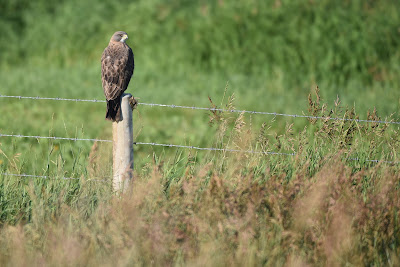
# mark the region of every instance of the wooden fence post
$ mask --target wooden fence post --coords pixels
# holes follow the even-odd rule
[[[130,94],[123,94],[121,97],[121,111],[122,117],[121,121],[117,122],[113,122],[113,189],[116,191],[123,192],[127,190],[130,182],[133,177],[133,169],[134,165],[133,161],[134,157],[133,152],[133,131],[132,110],[129,103],[129,99],[133,96]]]

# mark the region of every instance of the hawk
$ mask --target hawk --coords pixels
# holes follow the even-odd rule
[[[112,36],[108,45],[103,52],[101,59],[101,66],[102,84],[107,103],[107,107],[106,120],[116,121],[117,122],[121,120],[120,100],[121,96],[127,88],[134,71],[134,56],[132,50],[125,42],[128,37],[127,33],[121,31],[117,31]]]

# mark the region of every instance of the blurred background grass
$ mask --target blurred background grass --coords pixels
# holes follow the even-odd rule
[[[191,1],[177,0],[165,2],[160,0],[138,1],[55,1],[1,1],[0,36],[0,93],[7,95],[104,99],[100,78],[100,56],[114,31],[124,29],[130,36],[128,42],[135,52],[136,70],[128,90],[142,102],[204,106],[210,106],[208,95],[218,105],[221,101],[228,83],[228,95],[235,94],[235,108],[262,111],[302,114],[307,108],[307,96],[311,88],[319,85],[322,97],[331,104],[339,96],[343,104],[352,107],[365,119],[367,110],[377,106],[378,114],[384,117],[394,113],[394,119],[398,119],[400,93],[398,76],[400,59],[400,4],[395,0],[375,1],[334,1],[330,0],[312,1],[299,0],[295,1]],[[104,121],[105,104],[0,99],[0,131],[5,133],[95,138],[110,138],[110,124]],[[207,112],[160,109],[140,106],[135,115],[135,135],[138,141],[210,146],[215,131],[208,126]],[[44,162],[29,160],[33,155],[46,159],[49,153],[48,141],[44,146],[33,140],[2,139],[2,151],[10,157],[20,153],[21,168],[30,169],[42,164],[41,170],[48,168]],[[56,154],[64,153],[67,162],[73,161],[79,147],[84,165],[92,143],[70,144],[62,141]],[[254,128],[273,118],[264,116],[252,116]],[[283,130],[287,119],[279,118],[271,127],[279,132]],[[303,128],[307,121],[296,119],[294,128],[298,130]],[[149,154],[149,148],[139,148],[137,152],[146,151],[138,160]],[[2,155],[3,167],[9,161]],[[32,152],[26,156],[27,148]]]

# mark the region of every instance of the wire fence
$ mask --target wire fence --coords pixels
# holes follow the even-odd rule
[[[72,180],[80,180],[98,182],[110,182],[111,180],[112,179],[107,179],[93,178],[85,179],[73,177],[61,177],[57,176],[57,175],[53,177],[45,175],[36,175],[28,174],[22,173],[24,174],[8,173],[2,172],[0,175],[7,176],[11,176],[25,178],[46,179],[51,179]],[[345,160],[352,161],[360,161],[377,163],[394,164],[399,164],[400,162],[400,161],[396,161],[378,160],[365,159],[353,158],[348,158]]]
[[[6,137],[25,138],[46,139],[55,140],[60,140],[79,141],[84,141],[103,142],[112,142],[112,140],[99,139],[83,138],[77,138],[61,137],[43,136],[24,135],[16,134],[4,134],[0,133],[0,137]]]
[[[347,160],[356,161],[360,161],[376,163],[394,164],[399,164],[400,162],[400,161],[392,161],[384,160],[368,159],[352,158],[347,158]]]
[[[134,142],[135,145],[144,145],[155,146],[170,147],[190,149],[198,150],[213,151],[234,152],[241,153],[260,154],[271,155],[275,155],[294,156],[296,153],[288,153],[278,152],[264,151],[246,150],[232,149],[224,148],[204,147],[190,146],[186,145],[166,144],[150,142]],[[27,138],[43,139],[58,140],[81,141],[106,142],[112,142],[112,140],[101,139],[79,138],[57,137],[36,136],[26,135],[2,134],[0,132],[0,137],[4,137]]]
[[[400,125],[399,121],[376,120],[354,119],[333,117],[319,116],[313,116],[301,114],[289,114],[274,112],[255,111],[234,109],[211,108],[191,106],[176,105],[170,104],[146,103],[140,103],[139,101],[138,105],[148,106],[155,107],[163,107],[183,109],[201,110],[208,111],[228,112],[235,113],[242,113],[264,115],[279,116],[295,118],[301,118],[321,120],[351,121],[352,122],[374,123],[383,124],[391,124]],[[37,97],[27,96],[18,96],[4,95],[0,95],[0,98],[30,99],[33,100],[44,100],[61,101],[82,102],[105,103],[105,100],[91,99],[79,99],[57,98],[42,97],[36,96]]]
[[[265,115],[279,116],[297,118],[302,118],[324,120],[330,120],[347,121],[371,123],[386,124],[400,124],[400,122],[395,121],[355,119],[315,116],[270,112],[266,112],[232,109],[212,108],[164,104],[150,103],[137,103],[140,105],[154,107],[162,107],[173,108],[223,112],[242,113]],[[150,142],[134,142],[135,145],[142,145],[168,147],[209,151],[219,151],[235,153],[244,153],[270,155],[295,156],[297,153],[290,153],[266,151],[246,150],[209,147],[202,147],[185,145],[169,144]],[[16,134],[6,134],[0,133],[0,137],[25,138],[75,141],[108,142],[112,142],[112,140],[105,139],[85,138],[79,138],[47,136],[24,135]],[[91,99],[79,99],[59,98],[23,96],[0,95],[0,98],[8,98],[21,99],[40,100],[63,101],[101,103],[105,103],[105,100]],[[52,177],[45,175],[19,174],[2,172],[0,175],[28,178],[50,179]],[[393,161],[369,159],[348,158],[345,160],[379,163],[396,164],[400,163],[399,161]],[[52,178],[67,180],[79,180],[82,178],[66,177],[60,177],[56,176]],[[93,178],[86,181],[110,181],[103,179]]]
[[[69,177],[62,177],[54,176],[54,177],[42,175],[23,174],[8,173],[2,172],[4,173],[0,173],[0,175],[8,176],[12,176],[26,178],[35,178],[48,179],[52,179],[71,180],[82,180],[81,178]],[[85,179],[85,181],[86,181],[107,182],[111,180],[102,179],[98,178],[91,178],[89,179]]]

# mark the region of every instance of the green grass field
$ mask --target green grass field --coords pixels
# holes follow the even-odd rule
[[[111,190],[112,148],[110,143],[22,138],[0,137],[0,266],[50,265],[85,266],[110,265],[281,266],[349,266],[354,265],[395,266],[400,264],[400,192],[398,124],[383,124],[336,120],[316,120],[278,116],[140,106],[133,112],[135,141],[270,152],[295,153],[295,156],[204,151],[140,145],[135,146],[135,178],[129,195],[117,196]],[[247,110],[353,119],[400,121],[400,4],[395,0],[375,1],[305,1],[161,1],[62,1],[58,2],[17,0],[0,3],[0,95],[55,97],[77,99],[104,99],[100,75],[100,56],[114,31],[123,30],[129,34],[128,42],[135,54],[135,73],[128,90],[143,103],[154,103]],[[0,98],[0,134],[12,134],[80,138],[111,139],[111,124],[105,120],[105,103]],[[49,178],[9,176],[3,173],[42,175]]]

